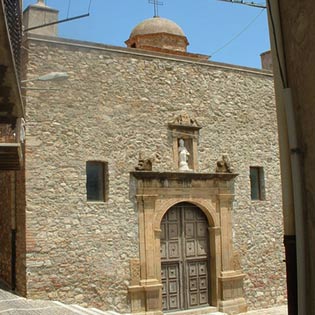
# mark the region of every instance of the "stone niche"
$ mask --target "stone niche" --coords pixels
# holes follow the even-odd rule
[[[179,168],[179,158],[178,160],[179,152],[179,142],[181,138],[184,142],[184,146],[190,152],[190,157],[188,163],[189,168],[193,171],[198,171],[198,152],[199,132],[202,127],[198,124],[196,120],[190,117],[187,113],[183,113],[174,119],[174,121],[168,124],[168,128],[170,132],[172,141],[173,152],[174,168],[177,169]]]
[[[163,231],[161,229],[161,223],[167,212],[180,204],[189,204],[198,209],[205,221],[204,233],[208,240],[206,244],[208,256],[207,269],[208,277],[207,304],[200,307],[185,307],[178,310],[188,309],[188,314],[202,314],[220,311],[230,314],[238,314],[247,310],[246,302],[244,298],[243,285],[244,275],[241,270],[238,256],[233,252],[232,235],[232,206],[234,198],[234,178],[238,175],[230,173],[213,174],[166,172],[139,171],[130,173],[130,179],[132,190],[131,197],[134,201],[138,213],[140,258],[130,261],[131,279],[129,290],[132,314],[163,314],[162,297],[165,292],[161,275],[161,247]]]

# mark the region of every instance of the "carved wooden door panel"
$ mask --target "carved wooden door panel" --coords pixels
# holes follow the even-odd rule
[[[171,208],[165,215],[161,223],[161,278],[163,286],[162,293],[162,304],[164,311],[168,311],[194,308],[209,305],[209,276],[208,272],[209,268],[208,225],[206,217],[201,210],[197,207],[187,203],[182,203]]]
[[[181,309],[183,298],[182,283],[181,279],[182,275],[181,265],[182,259],[181,224],[181,215],[179,207],[174,207],[165,214],[161,223],[161,278],[163,287],[162,288],[162,304],[163,310],[176,310]]]

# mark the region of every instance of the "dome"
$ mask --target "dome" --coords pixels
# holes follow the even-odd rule
[[[152,17],[154,18],[147,19],[139,23],[132,31],[130,35],[130,39],[131,38],[138,35],[144,35],[158,33],[165,33],[180,36],[185,36],[184,32],[183,31],[177,24],[170,20],[164,18],[156,17]]]

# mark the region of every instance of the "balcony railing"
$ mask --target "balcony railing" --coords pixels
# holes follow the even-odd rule
[[[0,143],[13,143],[17,142],[15,130],[13,129],[12,128],[10,124],[1,124],[0,127]]]
[[[0,170],[17,170],[21,168],[23,157],[23,145],[25,133],[24,126],[24,119],[17,119],[15,128],[12,128],[12,125],[8,124],[0,124]]]
[[[18,74],[20,77],[20,59],[21,53],[20,55],[22,36],[22,24],[21,13],[20,0],[4,0],[5,11],[9,32],[10,40],[13,52],[16,68]]]

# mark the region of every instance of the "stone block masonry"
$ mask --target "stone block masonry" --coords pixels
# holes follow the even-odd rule
[[[198,147],[198,172],[215,172],[216,161],[226,152],[238,176],[235,183],[235,197],[233,219],[233,235],[234,249],[239,255],[242,269],[245,274],[245,294],[249,308],[258,308],[281,304],[285,301],[285,266],[283,262],[281,193],[277,130],[272,75],[262,71],[206,62],[197,62],[188,58],[172,57],[140,51],[45,37],[33,35],[27,39],[26,77],[30,78],[53,71],[68,72],[69,78],[66,82],[50,82],[50,88],[60,88],[60,92],[28,90],[26,96],[27,101],[26,184],[26,278],[27,295],[34,298],[47,298],[125,312],[130,312],[127,287],[130,283],[130,262],[139,258],[138,215],[134,203],[130,198],[129,174],[137,164],[140,150],[145,157],[161,156],[153,164],[153,171],[177,171],[173,161],[172,140],[168,124],[185,111],[201,125]],[[108,162],[109,182],[109,199],[105,202],[86,202],[86,162],[92,160]],[[265,200],[251,200],[249,174],[249,166],[264,167]],[[43,87],[41,82],[31,83],[32,87]]]

